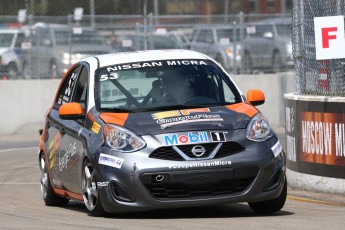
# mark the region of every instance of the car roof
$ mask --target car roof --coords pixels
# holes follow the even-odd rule
[[[174,50],[149,50],[143,51],[123,52],[108,54],[99,55],[93,57],[98,59],[99,67],[101,67],[119,64],[125,63],[142,62],[148,61],[167,60],[199,59],[207,60],[209,57],[201,53],[195,51],[179,49]],[[84,61],[88,61],[87,57]]]

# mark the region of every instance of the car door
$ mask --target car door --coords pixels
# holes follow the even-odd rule
[[[77,102],[81,104],[85,113],[86,109],[87,88],[88,82],[87,66],[79,65],[70,71],[62,84],[53,108],[48,116],[48,122],[50,127],[48,132],[51,139],[49,142],[49,147],[55,145],[55,162],[52,166],[51,170],[53,173],[52,175],[57,183],[55,185],[65,190],[76,193],[81,193],[81,171],[83,154],[85,154],[85,142],[84,135],[82,135],[84,128],[84,119],[69,120],[60,118],[58,112],[59,109],[62,104],[72,102]],[[53,164],[49,161],[49,165]]]
[[[65,127],[65,133],[62,146],[64,150],[62,153],[59,164],[60,169],[61,173],[61,178],[64,185],[67,190],[76,193],[81,193],[82,162],[87,150],[86,147],[86,139],[89,131],[85,130],[85,118],[81,118],[83,119],[67,120],[64,121]],[[88,82],[88,66],[84,65],[81,65],[75,69],[77,70],[80,66],[80,71],[76,78],[77,78],[71,93],[71,102],[75,102],[80,103],[82,107],[85,115],[87,108]]]

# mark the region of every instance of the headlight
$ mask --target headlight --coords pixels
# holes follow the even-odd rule
[[[141,149],[145,147],[146,143],[146,142],[132,132],[124,128],[114,125],[105,125],[104,128],[104,135],[105,143],[111,148],[117,151],[124,152],[133,152]]]
[[[265,141],[273,136],[273,133],[270,127],[269,126],[268,122],[264,116],[260,113],[259,113],[253,117],[250,122],[247,128],[246,134],[246,138],[252,141],[259,142]]]

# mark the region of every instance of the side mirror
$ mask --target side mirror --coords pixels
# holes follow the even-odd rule
[[[85,117],[83,110],[80,104],[75,102],[70,102],[72,103],[66,103],[62,105],[61,106],[58,112],[61,119],[72,120],[77,119],[81,119]]]
[[[263,92],[261,90],[255,89],[250,89],[252,90],[248,90],[246,98],[249,103],[255,106],[264,104],[265,100],[265,96]]]

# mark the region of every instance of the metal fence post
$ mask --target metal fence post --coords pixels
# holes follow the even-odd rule
[[[72,34],[73,27],[72,22],[72,15],[68,15],[68,39],[69,55],[69,65],[71,65],[72,61]]]
[[[147,40],[147,0],[144,0],[143,12],[144,16],[143,14],[144,18],[144,50],[147,50],[147,43],[148,45]]]
[[[233,39],[232,37],[233,41],[233,74],[236,75],[238,71],[236,70],[238,70],[236,56],[237,58],[237,33],[236,35],[237,31],[237,26],[236,21],[233,21]]]
[[[238,14],[240,30],[240,35],[239,33],[240,37],[239,39],[240,45],[240,51],[239,53],[241,58],[240,67],[239,66],[240,72],[243,72],[243,66],[242,61],[244,60],[242,60],[244,52],[243,49],[244,42],[245,36],[244,38],[245,34],[244,33],[246,29],[244,25],[244,15],[242,11]]]

